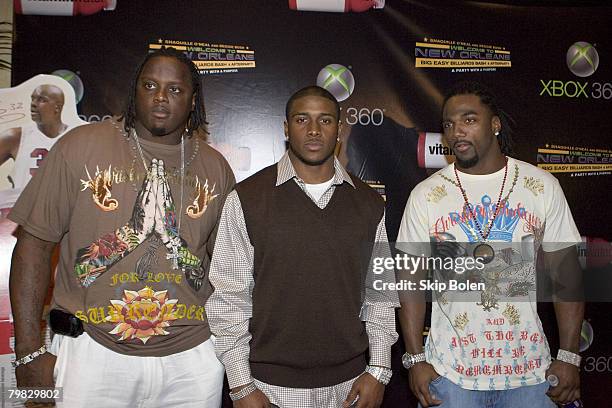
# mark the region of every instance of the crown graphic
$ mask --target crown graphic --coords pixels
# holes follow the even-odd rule
[[[456,212],[450,214],[451,218],[458,223],[461,228],[466,234],[470,242],[477,242],[481,239],[474,217],[486,235],[485,229],[494,215],[496,210],[496,204],[492,203],[491,197],[485,194],[481,199],[481,203],[476,205],[471,204],[472,212],[466,207],[462,215]],[[525,212],[525,208],[514,209],[510,208],[507,201],[500,203],[499,212],[490,228],[488,239],[500,241],[511,242],[513,233],[520,219],[521,215]]]
[[[544,193],[544,185],[542,181],[533,177],[529,177],[525,176],[524,179],[524,184],[525,188],[529,189],[535,196],[539,196],[537,195],[540,194]]]

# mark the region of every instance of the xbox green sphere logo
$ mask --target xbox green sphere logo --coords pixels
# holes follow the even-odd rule
[[[340,102],[347,99],[352,94],[355,85],[355,81],[352,72],[346,67],[339,64],[329,64],[320,71],[317,78],[317,85],[327,90]]]
[[[64,69],[56,70],[50,74],[60,77],[65,80],[71,85],[74,90],[75,94],[76,104],[80,102],[84,94],[84,86],[82,81],[79,76],[75,73],[69,70]]]
[[[593,329],[591,325],[588,321],[584,320],[583,321],[580,335],[580,339],[579,348],[580,352],[583,352],[589,348],[593,342],[594,338],[594,333]]]
[[[571,72],[580,77],[587,77],[593,74],[597,70],[599,62],[599,56],[596,49],[589,43],[581,41],[579,41],[570,46],[567,52],[566,59],[567,65]]]

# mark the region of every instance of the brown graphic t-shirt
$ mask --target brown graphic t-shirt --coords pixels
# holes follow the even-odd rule
[[[232,190],[235,180],[229,165],[220,154],[195,136],[185,140],[185,171],[181,176],[181,145],[165,145],[140,139],[145,161],[141,159],[135,140],[121,132],[122,123],[107,121],[77,128],[67,134],[51,149],[42,166],[23,192],[8,217],[39,239],[62,243],[52,306],[73,313],[83,321],[86,332],[99,343],[119,353],[142,356],[163,356],[187,350],[207,340],[210,334],[204,306],[212,290],[208,280],[208,269],[214,242],[215,229],[226,195]]]

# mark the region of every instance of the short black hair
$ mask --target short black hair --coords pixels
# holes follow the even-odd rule
[[[513,139],[512,138],[514,121],[498,104],[497,99],[493,93],[482,83],[474,81],[462,81],[453,85],[445,96],[443,106],[445,106],[447,102],[451,97],[459,95],[474,95],[478,96],[481,102],[488,107],[493,115],[499,117],[501,124],[500,134],[497,136],[501,151],[504,155],[508,155],[512,154]]]
[[[150,60],[157,57],[168,57],[173,58],[185,65],[188,68],[191,75],[191,81],[195,103],[195,107],[191,113],[188,122],[188,133],[190,137],[195,130],[208,124],[206,121],[206,116],[202,88],[202,78],[195,65],[185,54],[172,47],[163,47],[146,55],[135,71],[130,87],[130,92],[126,106],[122,116],[125,121],[124,126],[125,131],[128,132],[134,127],[136,118],[135,103],[138,80],[146,63]]]
[[[285,112],[287,121],[289,121],[289,117],[292,106],[295,101],[303,97],[310,96],[317,96],[322,97],[328,99],[334,103],[336,111],[336,115],[338,122],[340,119],[340,106],[336,98],[328,91],[321,87],[317,86],[309,86],[301,89],[294,93],[289,99],[286,105],[286,112]]]

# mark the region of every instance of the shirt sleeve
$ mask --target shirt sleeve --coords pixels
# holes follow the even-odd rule
[[[233,190],[228,196],[224,205],[218,227],[215,248],[211,262],[209,277],[211,283],[215,289],[206,304],[207,315],[212,333],[216,336],[215,343],[216,354],[225,367],[230,389],[252,382],[249,360],[251,335],[249,331],[249,320],[252,316],[252,292],[254,287],[253,270],[254,249],[249,239],[243,212],[237,192]]]
[[[395,270],[386,270],[379,274],[373,272],[371,260],[366,279],[365,296],[360,315],[362,321],[364,321],[369,341],[370,365],[391,368],[391,348],[398,338],[395,322],[395,308],[399,306],[397,292],[380,286],[383,283],[395,283]],[[385,225],[385,216],[384,214],[377,228],[372,259],[391,257]]]
[[[225,177],[225,184],[222,191],[220,199],[223,206],[228,196],[233,190],[236,182],[235,177],[231,168],[224,158],[221,158],[223,164]],[[220,212],[218,212],[218,218],[212,231],[207,242],[207,253],[211,259],[213,253],[216,240],[220,216]]]
[[[555,177],[551,176],[552,182],[548,184],[549,190],[545,196],[545,201],[546,221],[543,238],[542,247],[545,252],[551,252],[566,248],[581,242],[581,238],[575,223],[568,204],[559,182]]]
[[[79,181],[73,175],[61,148],[64,144],[61,139],[49,152],[36,173],[27,185],[9,214],[8,218],[20,225],[29,233],[40,239],[52,242],[59,242],[69,228],[73,206],[79,191]]]

